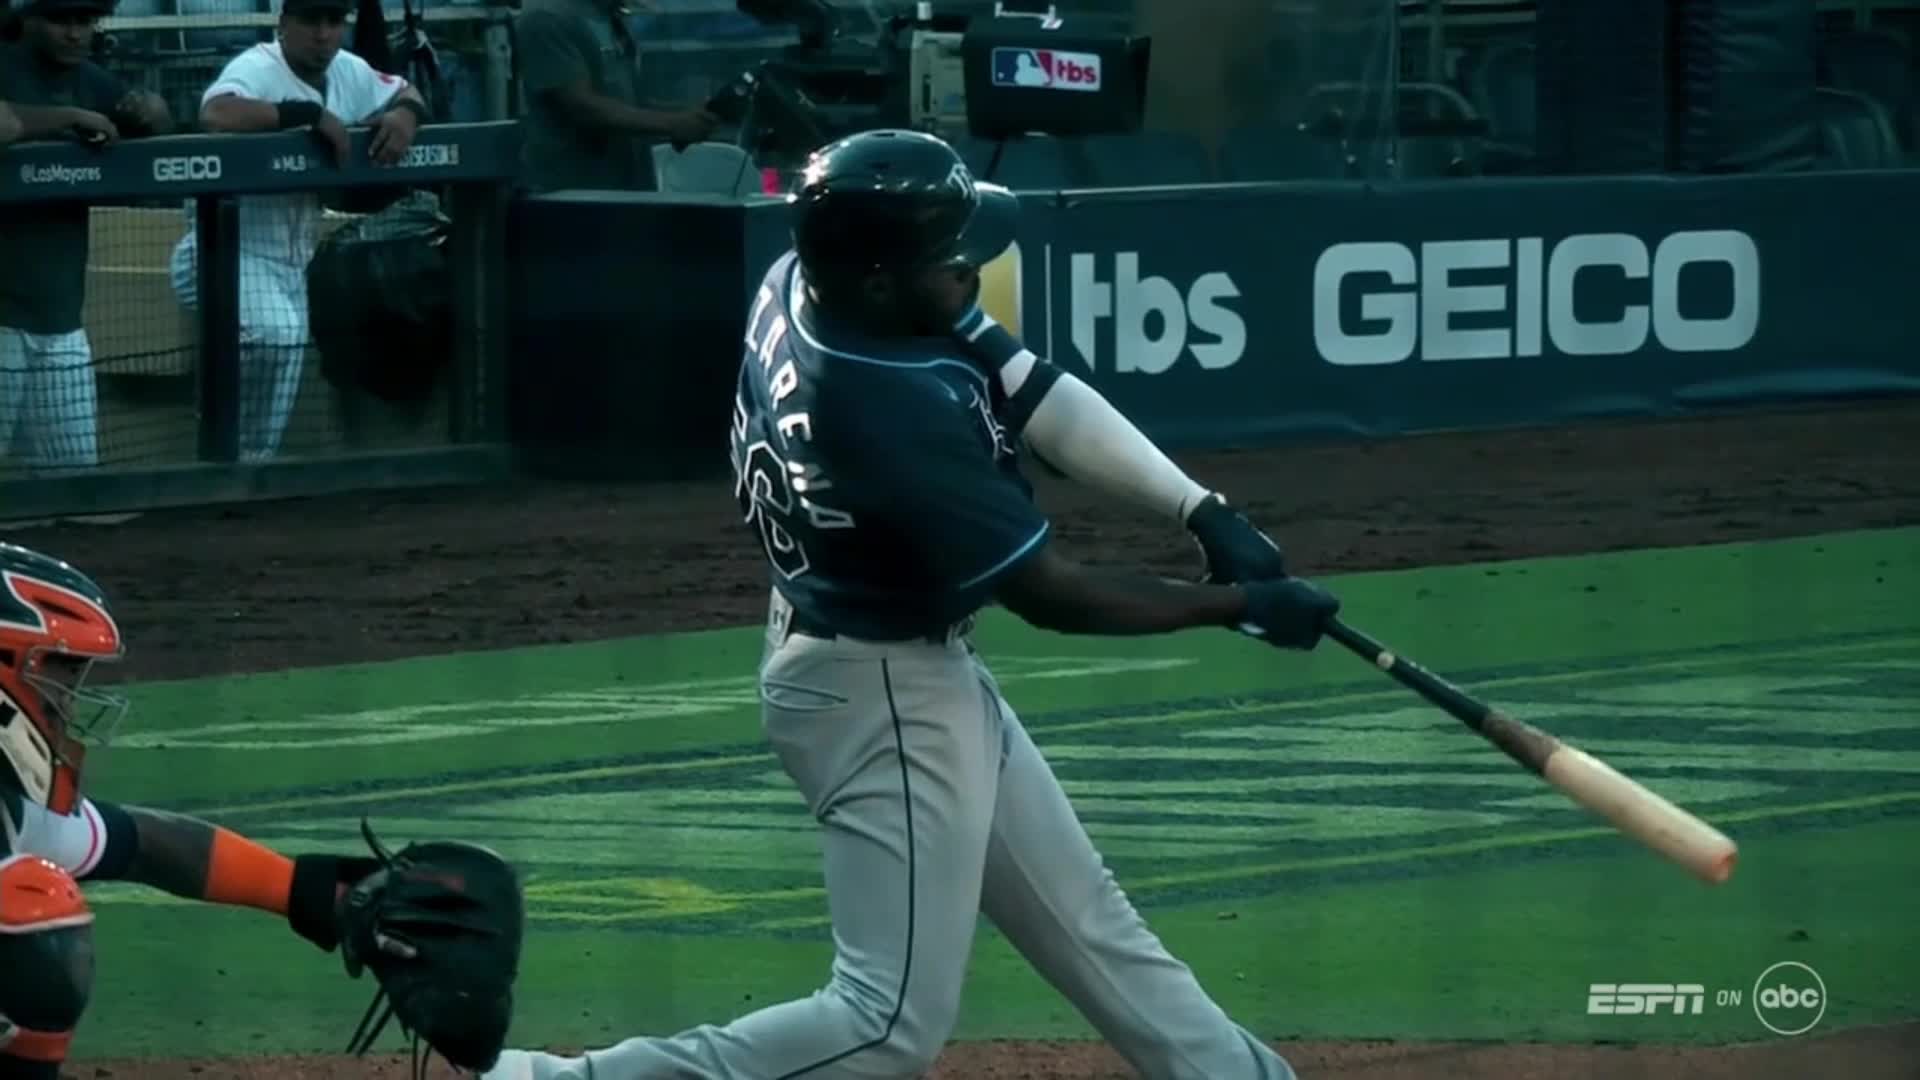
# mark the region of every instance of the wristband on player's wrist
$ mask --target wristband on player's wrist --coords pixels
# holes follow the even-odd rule
[[[324,110],[319,104],[307,101],[285,101],[277,104],[278,120],[277,128],[284,130],[315,125],[320,119]]]
[[[345,857],[320,854],[305,854],[295,858],[293,879],[288,900],[287,918],[295,932],[325,951],[332,952],[339,945],[338,910],[341,895],[347,887],[380,868],[379,861],[364,857]]]
[[[389,111],[404,111],[413,115],[417,124],[423,125],[431,122],[431,118],[426,108],[419,102],[410,98],[399,98],[389,107]]]

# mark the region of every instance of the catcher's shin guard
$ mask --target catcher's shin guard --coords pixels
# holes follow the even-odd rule
[[[32,855],[14,855],[0,858],[0,978],[0,1080],[53,1080],[67,1056],[72,1037],[89,999],[94,970],[92,914],[77,883],[54,863]]]

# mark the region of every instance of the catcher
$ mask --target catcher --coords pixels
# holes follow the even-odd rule
[[[424,842],[391,854],[362,823],[371,856],[308,854],[290,858],[216,824],[155,809],[94,801],[80,795],[86,746],[102,744],[127,708],[124,699],[85,684],[92,665],[124,656],[122,636],[99,587],[72,566],[20,546],[0,545],[0,829],[0,1080],[57,1080],[90,994],[93,966],[90,911],[78,882],[130,880],[191,900],[270,911],[323,951],[340,950],[349,976],[371,970],[380,987],[348,1049],[364,1053],[392,1017],[412,1039],[416,1074],[424,1075],[427,1056],[436,1050],[455,1066],[479,1072],[495,1063],[509,1024],[525,915],[520,883],[512,868],[486,848],[454,842]]]

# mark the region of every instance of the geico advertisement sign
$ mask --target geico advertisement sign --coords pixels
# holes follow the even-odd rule
[[[1754,338],[1761,314],[1761,263],[1753,238],[1737,230],[1674,232],[1651,249],[1637,236],[1619,233],[1573,235],[1548,248],[1539,237],[1445,241],[1411,246],[1392,242],[1346,243],[1326,248],[1315,262],[1313,281],[1313,334],[1320,358],[1332,365],[1353,366],[1393,364],[1411,359],[1450,360],[1540,356],[1544,347],[1568,356],[1610,356],[1634,353],[1653,342],[1672,352],[1724,352],[1742,348]],[[1648,303],[1625,303],[1599,317],[1581,318],[1582,270],[1649,282]],[[1708,265],[1731,278],[1731,303],[1722,314],[1688,316],[1682,302],[1694,278],[1683,270]],[[1343,302],[1357,295],[1359,319],[1350,325],[1342,319]],[[1471,272],[1472,284],[1455,281]]]
[[[217,155],[159,157],[154,159],[152,166],[152,178],[159,183],[212,180],[221,178],[223,174],[223,160]]]

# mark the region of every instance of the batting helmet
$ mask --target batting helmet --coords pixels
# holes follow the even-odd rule
[[[1018,199],[1005,187],[976,180],[958,153],[943,139],[918,131],[882,129],[853,134],[814,151],[792,198],[794,244],[809,278],[856,278],[875,271],[910,271],[941,264],[986,265],[1009,248],[1016,237]]]

